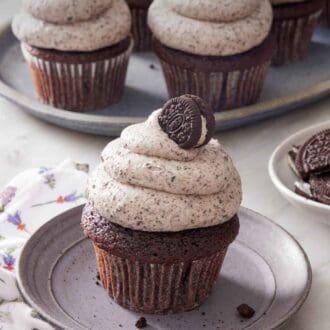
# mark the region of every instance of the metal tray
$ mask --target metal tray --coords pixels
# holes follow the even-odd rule
[[[163,105],[167,98],[167,94],[164,80],[160,65],[156,57],[151,53],[133,54],[130,61],[124,96],[119,104],[88,114],[65,111],[41,104],[35,96],[34,90],[28,69],[23,59],[18,42],[11,32],[9,24],[0,29],[0,94],[19,105],[27,112],[43,120],[59,126],[83,132],[101,135],[118,136],[124,127],[145,120],[149,113]],[[267,118],[274,117],[304,105],[315,101],[330,94],[330,31],[325,28],[319,28],[315,34],[309,55],[304,61],[278,68],[272,68],[268,76],[259,102],[253,105],[216,114],[216,127],[217,131],[245,125]]]

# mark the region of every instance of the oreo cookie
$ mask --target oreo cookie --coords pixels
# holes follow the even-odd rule
[[[305,182],[295,182],[295,193],[307,199],[310,199],[316,201],[316,200],[313,196],[311,190],[310,184]]]
[[[319,174],[330,171],[330,129],[328,129],[318,133],[314,135],[300,147],[295,158],[295,166],[299,174],[303,180],[307,180],[312,175]]]
[[[309,182],[310,186],[310,188],[313,198],[318,201],[325,204],[330,205],[330,172],[329,174],[320,176],[311,177]]]
[[[299,195],[311,200],[330,205],[330,129],[327,129],[314,135],[300,146],[294,145],[288,154],[288,161],[289,165],[296,174],[302,181],[295,182],[295,192]]]
[[[214,134],[215,122],[213,111],[207,104],[207,103],[197,96],[188,94],[173,98],[166,102],[158,118],[159,124],[162,129],[168,136],[171,139],[184,149],[188,149],[200,147],[208,143]]]

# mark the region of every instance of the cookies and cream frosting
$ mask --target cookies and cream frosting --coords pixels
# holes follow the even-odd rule
[[[149,9],[148,20],[148,24],[154,35],[159,41],[168,47],[194,54],[201,55],[220,56],[235,55],[249,50],[257,46],[263,42],[269,34],[272,22],[272,10],[269,0],[242,0],[238,1],[226,0],[154,0]]]
[[[49,49],[54,49],[64,51],[91,51],[114,45],[130,35],[131,19],[130,12],[125,0],[97,0],[93,1],[85,0],[24,0],[22,10],[13,18],[12,28],[14,33],[18,39],[32,46]]]
[[[159,111],[154,111],[146,122],[128,127],[123,131],[120,138],[109,143],[102,153],[102,161],[91,178],[88,187],[88,199],[99,213],[110,221],[131,229],[146,231],[177,231],[218,225],[231,219],[237,212],[241,202],[241,184],[239,175],[227,153],[219,143],[213,139],[205,146],[188,150],[182,149],[163,132],[159,125],[158,120]]]

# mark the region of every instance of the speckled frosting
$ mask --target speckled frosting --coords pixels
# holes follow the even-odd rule
[[[150,28],[157,39],[165,45],[172,48],[190,53],[199,55],[222,56],[238,54],[249,50],[257,46],[263,42],[269,34],[272,22],[272,10],[269,0],[243,0],[237,1],[225,0],[154,0],[149,9],[148,22]]]
[[[93,1],[85,0],[25,0],[21,11],[13,18],[12,28],[14,33],[18,39],[32,46],[49,49],[54,49],[64,51],[92,51],[114,45],[126,38],[130,34],[131,20],[129,9],[125,0],[97,0]]]
[[[124,130],[120,138],[109,143],[102,154],[102,161],[91,178],[88,187],[88,198],[100,215],[112,222],[127,228],[144,231],[176,231],[213,226],[223,223],[231,219],[236,214],[241,202],[241,184],[239,175],[227,153],[216,140],[211,140],[206,146],[196,149],[185,150],[178,147],[161,129],[158,123],[159,111],[155,111],[146,122],[131,126]]]

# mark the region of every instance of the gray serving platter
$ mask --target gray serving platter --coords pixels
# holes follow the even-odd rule
[[[240,208],[239,215],[241,226],[239,236],[230,247],[222,270],[213,292],[204,305],[194,311],[172,315],[145,315],[150,329],[166,330],[235,329],[274,329],[281,325],[298,310],[307,297],[311,284],[311,270],[309,262],[304,252],[297,242],[290,235],[277,225],[264,217],[246,208]],[[96,284],[97,269],[92,243],[84,238],[79,224],[83,206],[79,206],[52,219],[35,232],[23,248],[18,265],[18,283],[25,300],[32,306],[47,320],[58,328],[73,329],[135,329],[135,323],[141,315],[124,309],[112,301],[102,287]],[[236,306],[246,302],[256,310],[255,316],[248,320],[240,318],[236,311]]]
[[[41,104],[36,98],[28,69],[23,59],[18,42],[13,35],[8,24],[0,29],[0,94],[21,106],[23,110],[43,120],[66,128],[88,133],[111,136],[118,136],[123,128],[131,124],[143,121],[154,110],[162,106],[168,97],[160,65],[156,57],[151,53],[132,54],[129,66],[125,92],[120,103],[102,110],[88,114],[69,112]],[[330,30],[321,27],[316,33],[309,55],[304,61],[278,68],[272,68],[268,76],[259,102],[253,105],[216,114],[216,131],[237,127],[282,114],[322,98],[330,93]]]

